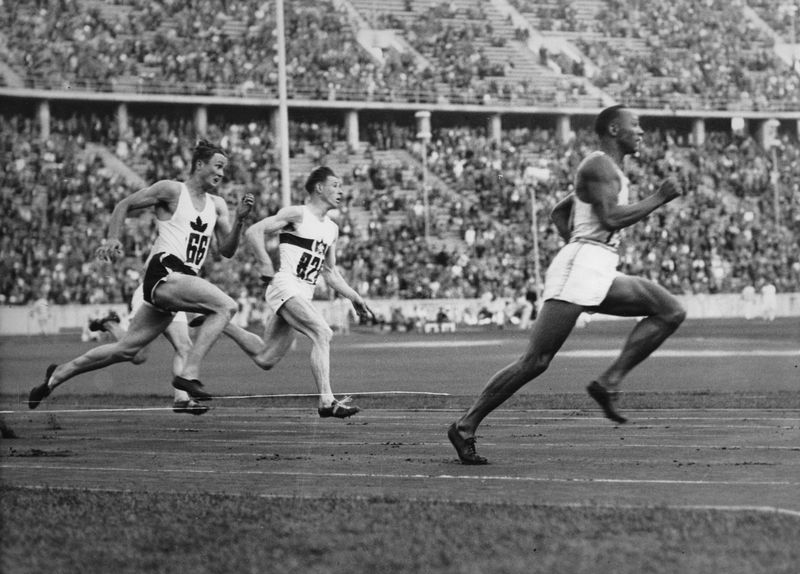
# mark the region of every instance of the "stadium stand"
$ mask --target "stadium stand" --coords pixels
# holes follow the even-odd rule
[[[342,233],[339,261],[347,278],[370,298],[501,297],[514,300],[530,290],[534,264],[531,237],[532,196],[535,192],[540,263],[543,268],[561,243],[545,214],[571,187],[571,173],[594,139],[589,129],[576,120],[572,137],[561,138],[555,120],[537,107],[532,121],[523,106],[493,131],[483,115],[459,105],[542,106],[560,115],[564,106],[589,116],[599,105],[598,94],[660,111],[667,104],[679,110],[731,111],[800,109],[797,73],[772,50],[792,30],[770,18],[765,1],[724,8],[720,1],[635,4],[621,0],[514,0],[503,13],[496,2],[399,0],[301,1],[287,3],[289,97],[309,103],[291,110],[290,147],[294,194],[301,199],[301,178],[314,164],[331,164],[342,176],[349,195],[339,214]],[[281,205],[276,138],[264,108],[232,105],[230,98],[275,97],[277,76],[271,9],[252,0],[79,2],[8,3],[0,13],[4,87],[9,104],[0,114],[3,168],[0,181],[4,233],[0,241],[0,298],[4,304],[26,304],[45,292],[57,303],[125,302],[136,284],[153,227],[151,219],[132,220],[125,247],[131,258],[115,269],[97,268],[92,257],[115,201],[140,184],[184,174],[198,129],[194,103],[157,100],[159,94],[202,95],[210,116],[203,134],[222,142],[233,160],[223,195],[232,200],[244,191],[256,191],[258,217],[275,212]],[[623,252],[624,269],[652,277],[676,293],[740,292],[744,285],[772,281],[781,292],[800,291],[800,153],[796,135],[783,130],[775,150],[765,150],[753,136],[713,122],[702,144],[693,142],[690,127],[654,120],[641,160],[628,166],[635,184],[646,191],[668,172],[679,176],[691,193],[631,231],[627,239],[644,258]],[[325,105],[349,102],[431,103],[461,114],[434,113],[432,137],[422,145],[411,107],[361,114],[354,144],[341,112]],[[229,292],[259,294],[258,277],[245,257],[208,264],[207,275]],[[36,107],[42,100],[21,103],[12,90],[43,88],[60,94],[63,100],[49,108],[49,133],[44,137]],[[86,103],[80,93],[156,94],[129,105],[124,126],[114,102]],[[375,52],[363,32],[392,35],[401,41]],[[430,239],[424,237],[423,180],[430,194]],[[572,48],[559,52],[555,38]],[[729,36],[738,40],[722,44],[716,38]]]

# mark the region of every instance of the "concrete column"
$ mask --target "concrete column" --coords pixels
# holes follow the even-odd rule
[[[40,100],[38,107],[38,119],[40,131],[40,137],[42,140],[46,140],[50,139],[51,125],[50,105],[48,100]]]
[[[270,130],[275,138],[275,141],[280,142],[279,133],[280,118],[279,115],[279,108],[276,107],[271,109],[269,113],[269,124]]]
[[[569,142],[572,136],[571,123],[571,119],[569,115],[563,114],[565,115],[559,115],[556,120],[556,139],[561,144],[565,144]]]
[[[428,140],[432,137],[430,120],[431,114],[429,111],[419,111],[415,113],[415,117],[417,120],[417,138]]]
[[[127,132],[129,125],[129,118],[127,104],[123,102],[117,106],[116,117],[119,136],[123,136]]]
[[[765,149],[769,149],[775,145],[778,137],[778,129],[780,125],[779,121],[775,119],[767,119],[759,122],[757,130],[757,140],[760,146]]]
[[[700,146],[704,145],[706,138],[705,120],[702,118],[694,118],[692,126],[692,144],[695,146]]]
[[[203,105],[198,105],[195,109],[194,120],[196,132],[202,136],[206,135],[208,126],[207,125],[207,106]]]
[[[346,112],[345,121],[347,144],[349,149],[353,151],[358,150],[359,140],[359,116],[357,110],[350,110]]]
[[[488,129],[489,139],[493,141],[500,142],[502,138],[502,118],[500,113],[491,115],[488,119]]]

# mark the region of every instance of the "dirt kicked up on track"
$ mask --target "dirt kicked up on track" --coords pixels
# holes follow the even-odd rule
[[[1,441],[0,481],[6,493],[31,488],[161,495],[234,496],[293,500],[398,501],[428,508],[469,503],[515,508],[604,509],[644,516],[654,511],[685,514],[649,525],[655,537],[697,512],[724,512],[791,522],[786,535],[800,532],[800,321],[781,320],[776,322],[689,322],[663,349],[629,376],[621,409],[632,421],[619,427],[602,418],[582,388],[611,361],[631,322],[593,323],[577,332],[547,372],[487,419],[479,432],[478,450],[492,463],[484,467],[460,466],[445,435],[447,425],[467,407],[491,374],[518,356],[526,343],[525,333],[488,331],[429,336],[362,332],[334,338],[333,384],[338,396],[351,392],[364,411],[346,421],[317,418],[305,343],[273,371],[261,372],[227,340],[221,340],[209,356],[204,376],[207,388],[218,395],[208,413],[198,417],[171,413],[170,356],[167,343],[157,340],[143,366],[121,365],[79,377],[58,389],[34,412],[23,402],[50,362],[65,361],[90,345],[59,337],[4,340],[0,346],[3,421],[20,438]],[[647,555],[636,552],[631,518],[617,534],[633,568],[644,566]],[[771,550],[770,571],[782,571],[797,557],[787,540],[785,552]],[[461,556],[428,571],[485,571]],[[497,571],[537,571],[518,549],[518,560]],[[751,568],[767,564],[756,551],[738,564]],[[591,551],[569,571],[592,572]],[[764,540],[784,548],[773,524]],[[380,568],[380,558],[364,550],[365,564]],[[694,568],[711,558],[700,553],[695,561],[677,562]],[[408,571],[427,571],[412,560]],[[281,564],[292,571],[292,560]],[[296,571],[309,566],[301,560]]]

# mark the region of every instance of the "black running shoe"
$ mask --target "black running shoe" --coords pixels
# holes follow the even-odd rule
[[[448,438],[454,447],[462,464],[469,465],[484,465],[488,464],[488,460],[484,457],[477,454],[475,446],[476,441],[475,437],[463,438],[459,432],[455,422],[450,425],[447,434]]]
[[[618,413],[615,408],[614,403],[617,399],[617,393],[614,391],[609,391],[599,383],[595,380],[587,386],[587,392],[600,406],[605,416],[612,421],[621,424],[626,423],[627,419]]]
[[[51,390],[48,384],[49,380],[57,366],[57,364],[50,364],[47,369],[45,374],[44,381],[41,385],[35,387],[30,391],[28,401],[29,409],[34,409],[38,407],[41,401],[51,394]]]
[[[94,319],[90,321],[89,326],[89,330],[93,332],[102,331],[108,331],[107,323],[120,323],[120,317],[116,312],[112,310],[105,317],[98,319]]]
[[[191,398],[197,401],[207,401],[213,399],[212,395],[203,390],[203,385],[198,379],[187,379],[179,376],[175,376],[172,382],[172,386],[177,389],[187,392]]]
[[[189,414],[197,416],[205,414],[209,409],[209,407],[193,399],[187,400],[174,400],[172,407],[173,412],[181,414],[182,413]]]
[[[347,404],[353,399],[349,396],[339,401],[335,399],[330,406],[318,408],[318,413],[321,418],[327,418],[331,417],[340,418],[347,418],[357,413],[361,410],[358,406]]]

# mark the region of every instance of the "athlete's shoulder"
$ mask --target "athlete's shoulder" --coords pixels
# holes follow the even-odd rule
[[[228,208],[227,203],[224,198],[216,194],[206,193],[206,194],[209,199],[215,206],[218,212],[224,209],[226,212]]]
[[[183,189],[183,183],[176,180],[162,179],[164,180],[159,180],[150,185],[150,189],[159,193],[176,195],[180,194]]]
[[[304,205],[290,205],[280,209],[277,214],[283,218],[294,221],[299,221],[303,218],[305,211]]]
[[[618,178],[618,170],[612,158],[606,154],[598,151],[599,152],[593,152],[585,157],[580,164],[578,168],[578,176],[583,178],[600,179]]]

